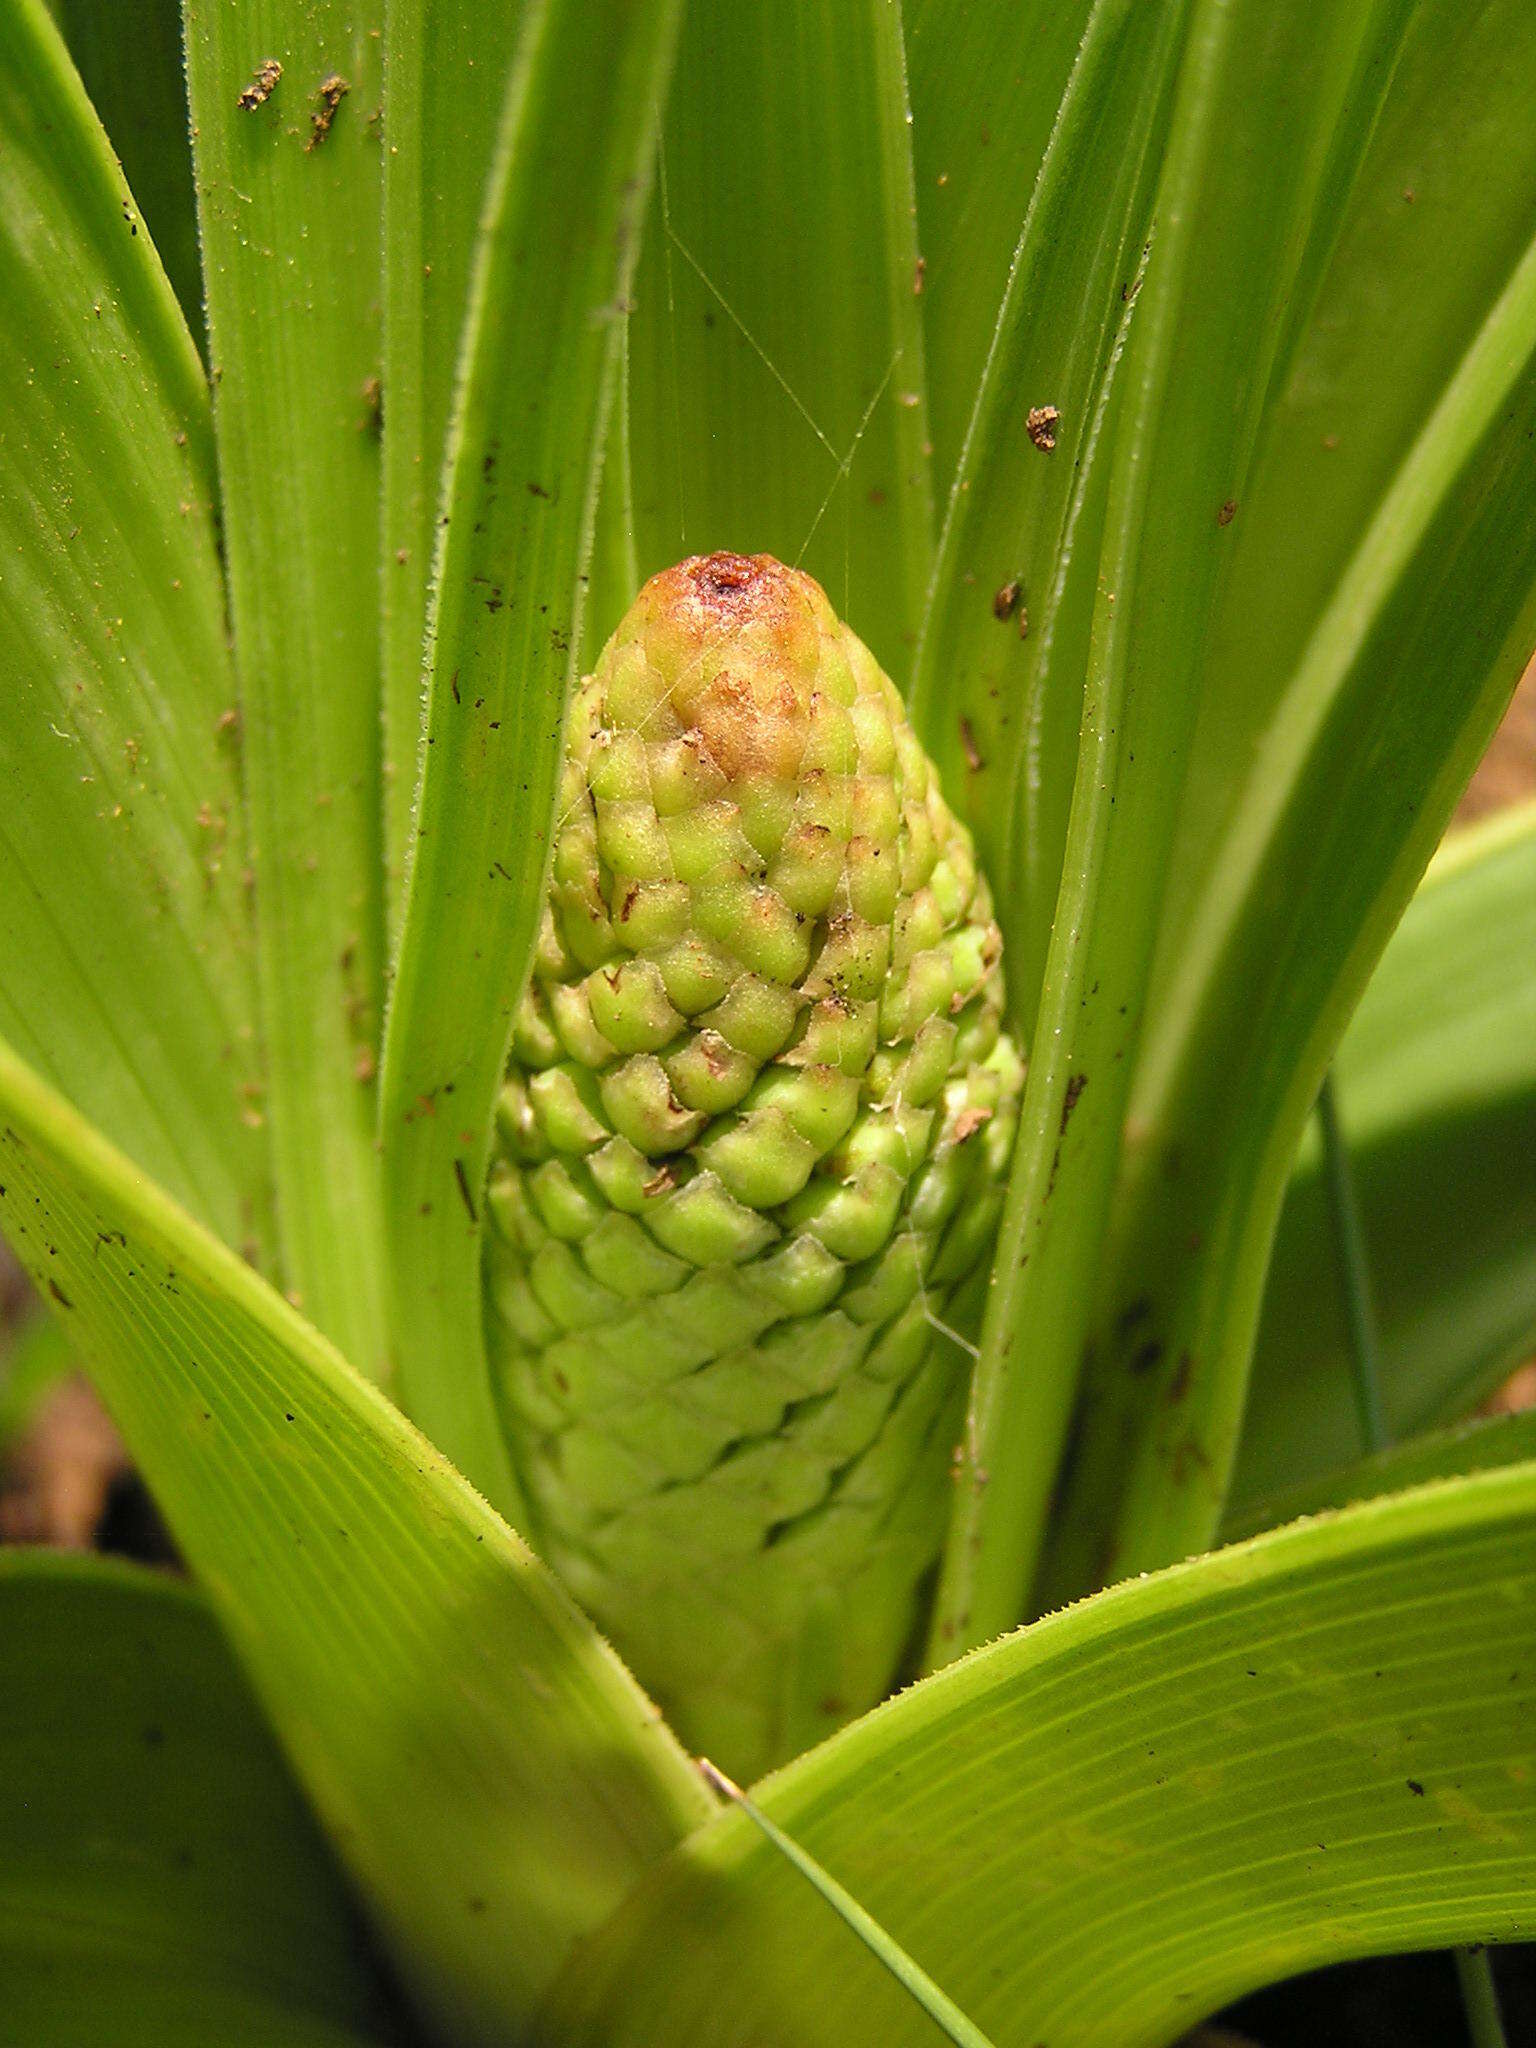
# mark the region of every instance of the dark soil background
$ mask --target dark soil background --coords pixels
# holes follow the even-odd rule
[[[6,1437],[7,1382],[39,1327],[41,1311],[4,1245],[0,1242],[0,1542],[117,1552],[166,1569],[179,1569],[172,1544],[110,1421],[84,1379],[72,1371],[53,1381],[21,1427]],[[1445,1954],[1381,1959],[1319,1971],[1247,1998],[1191,2039],[1188,2048],[1460,2048],[1468,2039],[1452,1960]],[[1478,818],[1536,794],[1536,665],[1533,661],[1457,814],[1461,821]],[[1536,1943],[1497,1949],[1494,1961],[1509,2048],[1536,2044]],[[1535,1359],[1504,1390],[1500,1406],[1536,1406]]]

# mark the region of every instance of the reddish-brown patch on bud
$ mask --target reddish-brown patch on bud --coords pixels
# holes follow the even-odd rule
[[[836,620],[815,580],[769,556],[720,551],[688,559],[650,579],[638,599],[648,651],[660,665],[673,711],[729,781],[755,775],[782,779],[794,775],[804,752],[811,702],[824,633],[836,631]]]
[[[722,669],[703,686],[691,708],[691,718],[709,756],[731,782],[756,773],[781,780],[794,774],[805,748],[807,704],[788,676],[758,673],[745,675]]]

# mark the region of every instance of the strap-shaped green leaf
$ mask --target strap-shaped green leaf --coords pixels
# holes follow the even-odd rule
[[[1416,11],[1290,382],[1258,462],[1263,546],[1277,550],[1307,522],[1295,495],[1282,533],[1265,493],[1303,432],[1317,433],[1316,460],[1345,449],[1327,450],[1309,376],[1326,377],[1341,327],[1351,331],[1347,373],[1331,389],[1328,411],[1376,385],[1386,353],[1414,368],[1422,409],[1383,471],[1372,465],[1364,528],[1270,700],[1257,682],[1247,712],[1263,716],[1262,737],[1226,734],[1222,753],[1252,749],[1240,797],[1210,854],[1197,908],[1176,889],[1168,914],[1184,909],[1148,1013],[1158,1020],[1129,1112],[1137,1138],[1097,1310],[1095,1400],[1046,1598],[1201,1547],[1218,1520],[1237,1439],[1268,1251],[1296,1144],[1331,1052],[1536,639],[1536,540],[1529,518],[1529,439],[1536,430],[1536,243],[1529,239],[1536,152],[1523,110],[1536,74],[1536,27],[1514,6],[1500,47],[1453,35],[1449,11]],[[1407,248],[1378,224],[1417,214],[1423,121],[1459,102],[1478,113],[1424,189],[1425,232]],[[1434,230],[1455,290],[1426,295],[1429,336],[1395,318],[1402,278],[1441,275]],[[1457,223],[1472,191],[1489,246],[1462,251]],[[1162,1346],[1154,1370],[1131,1374],[1127,1355],[1149,1342]],[[1490,104],[1483,78],[1493,64],[1502,88]],[[1375,323],[1365,321],[1360,297],[1374,289]],[[1212,645],[1234,659],[1230,624]],[[1453,73],[1440,63],[1447,37],[1457,49]],[[1200,813],[1200,782],[1184,826]]]
[[[1005,1624],[1024,1603],[1084,1354],[1096,1360],[1091,1408],[1050,1595],[1198,1547],[1212,1534],[1231,1454],[1264,1254],[1294,1142],[1332,1042],[1427,854],[1508,684],[1530,578],[1517,518],[1527,289],[1504,201],[1495,210],[1504,263],[1476,262],[1471,293],[1415,293],[1442,345],[1412,358],[1418,406],[1407,446],[1354,502],[1353,560],[1307,653],[1289,648],[1284,717],[1250,669],[1233,604],[1247,517],[1262,531],[1274,577],[1267,612],[1287,606],[1286,551],[1309,523],[1304,496],[1291,500],[1287,524],[1258,519],[1287,415],[1370,277],[1377,369],[1405,278],[1441,275],[1434,262],[1378,261],[1411,181],[1400,155],[1439,102],[1438,52],[1456,36],[1395,0],[1293,12],[1196,2],[1183,51],[1148,259],[1123,363],[1124,402],[1113,436],[1076,785],[997,1287],[984,1340],[942,1618],[966,1642]],[[1210,850],[1201,868],[1211,929],[1192,933],[1180,845],[1211,824],[1212,788],[1184,783],[1184,757],[1214,719],[1227,733],[1208,765],[1228,779],[1267,734],[1240,816],[1253,844]],[[1487,134],[1442,170],[1447,206],[1476,188]],[[1372,418],[1382,407],[1364,373],[1352,392]],[[1142,1017],[1155,1020],[1154,1044],[1137,1066]],[[1327,458],[1322,430],[1305,473]]]
[[[1201,621],[1218,573],[1217,481],[1239,457],[1257,365],[1251,358],[1252,335],[1272,322],[1284,275],[1273,258],[1294,195],[1288,181],[1268,180],[1272,206],[1253,206],[1254,181],[1231,178],[1220,152],[1239,25],[1235,9],[1194,0],[1157,174],[1150,256],[1136,296],[1112,407],[1079,743],[1063,867],[1028,1066],[1019,1136],[958,1469],[955,1508],[928,1656],[936,1663],[1012,1624],[1023,1611],[1070,1410],[1088,1304],[1118,1162],[1122,1109],[1151,963],[1162,877],[1176,816],[1184,753],[1198,700]],[[1227,233],[1246,259],[1226,290],[1212,290],[1208,252]],[[1295,119],[1304,131],[1316,114],[1307,95],[1297,95]],[[1206,402],[1213,382],[1232,394],[1220,409]]]
[[[0,1029],[95,1121],[232,1244],[263,1237],[255,1012],[236,769],[239,744],[211,514],[213,459],[206,388],[195,350],[128,189],[41,0],[19,0],[0,14],[0,588]]]
[[[383,963],[379,617],[381,7],[345,0],[185,0],[187,62],[232,614],[243,709],[242,729],[267,1076],[265,1103],[286,1284],[361,1370],[375,1376],[384,1368],[383,1279],[375,1122]]]
[[[1207,692],[1166,908],[1165,939],[1148,1015],[1156,1021],[1130,1109],[1136,1137],[1096,1319],[1095,1415],[1049,1586],[1059,1590],[1199,1545],[1212,1530],[1231,1461],[1268,1246],[1295,1143],[1332,1045],[1536,634],[1535,570],[1524,508],[1522,453],[1536,403],[1529,207],[1536,167],[1523,110],[1536,69],[1536,35],[1523,8],[1492,8],[1470,36],[1454,7],[1412,9],[1398,29],[1368,150],[1343,200],[1312,301],[1293,312],[1289,379],[1278,389],[1232,533],[1238,546],[1212,642],[1212,676],[1241,672],[1245,687]],[[1449,141],[1432,165],[1423,154],[1429,120]],[[1156,1370],[1128,1372],[1130,1356],[1156,1356]]]
[[[1530,1464],[1370,1503],[1120,1587],[1034,1625],[925,1681],[761,1785],[757,1802],[861,1902],[1000,2048],[1158,2048],[1242,1990],[1333,1959],[1445,1942],[1521,1938],[1536,1929],[1536,1467]],[[568,2048],[639,2048],[662,2041],[928,2048],[932,2027],[738,1811],[698,1833],[573,1961],[548,2004],[541,2038]]]
[[[1102,0],[1083,18],[1053,5],[1026,7],[1027,28],[1005,11],[927,0],[913,11],[912,77],[936,447],[948,488],[934,574],[923,614],[913,682],[913,714],[998,883],[1009,1005],[1025,1038],[1033,1025],[1062,864],[1108,482],[1109,409],[1146,262],[1152,209],[1187,7]],[[1027,35],[1031,60],[1020,78],[1017,51]],[[1001,221],[1018,235],[1010,251],[996,230]]]
[[[1383,956],[1334,1061],[1335,1088],[1363,1218],[1381,1341],[1383,1395],[1394,1440],[1464,1413],[1536,1344],[1536,806],[1458,835],[1435,860]],[[1345,1328],[1316,1129],[1310,1129],[1298,1157],[1275,1242],[1233,1492],[1238,1503],[1354,1460],[1361,1448],[1349,1383]]]
[[[0,1550],[0,2041],[23,2048],[205,2048],[211,2041],[250,2048],[357,2048],[396,2037],[338,1871],[201,1599],[162,1575],[57,1553]]]
[[[933,553],[920,264],[900,5],[885,0],[807,7],[785,0],[732,8],[698,0],[687,9],[630,326],[630,392],[635,535],[642,578],[689,554],[721,548],[769,552],[812,573],[898,684],[904,684]],[[618,616],[597,623],[605,636]]]
[[[294,1768],[387,1936],[394,1961],[454,2046],[507,2039],[574,1940],[612,1910],[648,1865],[709,1807],[702,1784],[639,1689],[524,1547],[433,1449],[273,1291],[140,1176],[0,1045],[0,1225],[71,1331],[187,1557],[199,1574]]]
[[[423,645],[446,443],[467,308],[471,270],[511,62],[527,8],[513,3],[488,7],[480,0],[385,0],[384,104],[390,142],[383,166],[383,382],[389,398],[384,417],[382,564],[386,852],[393,900],[397,907],[415,802],[423,704]]]
[[[577,0],[528,12],[514,55],[471,289],[430,614],[426,728],[388,1030],[382,1110],[396,1355],[403,1401],[428,1433],[503,1510],[518,1519],[517,1493],[489,1392],[480,1328],[480,1232],[492,1110],[543,901],[566,699],[579,645],[583,567],[590,544],[603,438],[602,395],[610,389],[677,20],[677,4],[635,6],[627,0]]]

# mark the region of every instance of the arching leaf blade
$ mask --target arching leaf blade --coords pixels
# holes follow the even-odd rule
[[[1536,31],[1512,5],[1479,15],[1474,35],[1453,8],[1414,9],[1400,19],[1386,82],[1311,292],[1290,322],[1287,379],[1275,386],[1251,476],[1229,530],[1237,545],[1210,647],[1213,680],[1239,657],[1244,689],[1207,690],[1171,874],[1145,1053],[1136,1078],[1124,1179],[1094,1320],[1091,1414],[1045,1599],[1208,1541],[1228,1481],[1268,1249],[1292,1155],[1330,1051],[1536,636],[1536,570],[1522,513],[1521,454],[1536,398],[1529,350],[1530,206],[1536,171],[1524,108],[1536,69]],[[1141,1376],[1127,1370],[1130,1354],[1158,1361]],[[1443,143],[1425,157],[1429,122]]]
[[[1309,210],[1326,177],[1332,128],[1350,71],[1333,60],[1364,32],[1353,9],[1326,24],[1195,1],[1183,40],[1168,53],[1178,76],[1161,153],[1146,269],[1128,321],[1107,426],[1106,472],[1072,803],[996,1268],[962,1447],[952,1523],[928,1657],[934,1663],[1011,1625],[1025,1608],[1064,1445],[1120,1158],[1125,1104],[1147,997],[1167,866],[1181,812],[1183,765],[1203,686],[1202,647],[1225,571],[1229,497],[1252,455],[1287,295],[1306,270]],[[1265,134],[1234,164],[1223,145],[1237,121]],[[1260,87],[1272,75],[1291,81],[1283,94]],[[1114,84],[1111,67],[1092,90]]]
[[[1528,1464],[1367,1504],[1123,1585],[1021,1631],[929,1678],[756,1788],[756,1801],[861,1902],[1000,2047],[1159,2048],[1245,1989],[1336,1959],[1446,1942],[1519,1939],[1531,1932],[1535,1874],[1536,1468]],[[688,1841],[575,1960],[546,2006],[541,2039],[618,2048],[706,2033],[723,2048],[829,2039],[927,2048],[928,2026],[739,1813],[729,1812]]]
[[[106,9],[89,0],[50,0],[92,103],[121,162],[191,332],[201,340],[204,330],[202,277],[196,218],[179,0],[122,0]]]
[[[140,1176],[8,1050],[0,1045],[0,1224],[37,1285],[63,1319],[222,1625],[278,1738],[426,2017],[455,2048],[514,2036],[565,1951],[618,1905],[638,1876],[710,1806],[702,1784],[650,1703],[537,1561],[443,1458],[285,1301]]]
[[[1536,627],[1536,555],[1529,532],[1526,448],[1536,425],[1536,243],[1521,259],[1400,470],[1299,669],[1285,715],[1275,721],[1263,801],[1227,855],[1219,938],[1178,1064],[1142,1101],[1146,1114],[1103,1301],[1096,1397],[1048,1595],[1203,1546],[1216,1526],[1232,1466],[1269,1248],[1295,1146],[1334,1045],[1524,665]],[[1162,1345],[1153,1369],[1137,1378],[1123,1371],[1125,1339],[1111,1336],[1143,1299],[1140,1341]],[[1168,1145],[1180,1158],[1177,1198],[1167,1199]],[[1222,1129],[1219,1147],[1199,1135]]]
[[[935,393],[954,409],[962,375],[968,408],[957,433],[935,564],[919,633],[911,708],[918,727],[974,831],[997,892],[1010,1008],[1023,1035],[1032,1031],[1061,873],[1081,722],[1108,481],[1111,395],[1149,255],[1152,208],[1187,9],[1101,0],[1083,23],[1059,8],[1031,28],[1029,67],[1018,76],[1020,32],[999,10],[924,6],[914,52],[920,211],[933,238]],[[996,220],[1019,222],[1010,264],[998,276]],[[986,113],[972,103],[972,70],[984,42]],[[1071,65],[1061,66],[1056,41],[1067,43]]]

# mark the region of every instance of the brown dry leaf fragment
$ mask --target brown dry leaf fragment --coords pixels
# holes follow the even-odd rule
[[[338,74],[333,73],[323,81],[316,96],[321,104],[311,115],[312,133],[306,145],[306,153],[312,153],[324,142],[330,131],[337,109],[350,90],[350,83]]]
[[[1056,430],[1060,417],[1059,409],[1054,405],[1044,405],[1030,408],[1026,420],[1026,430],[1035,447],[1048,453],[1056,447]]]
[[[251,80],[237,97],[236,104],[241,111],[252,111],[264,104],[272,95],[282,75],[282,65],[278,59],[270,57],[261,61]]]
[[[0,1541],[35,1543],[76,1550],[89,1548],[104,1513],[111,1487],[129,1468],[122,1441],[85,1379],[75,1374],[54,1389],[16,1445],[0,1496]]]

